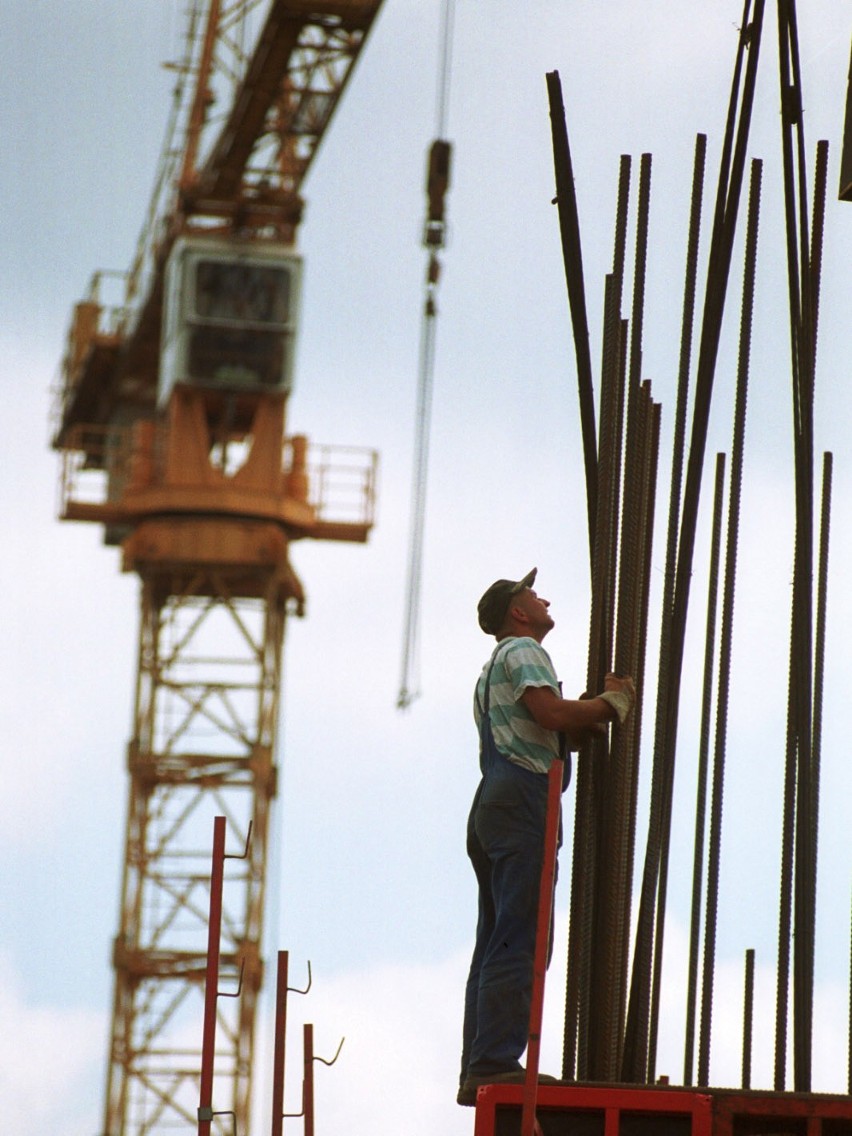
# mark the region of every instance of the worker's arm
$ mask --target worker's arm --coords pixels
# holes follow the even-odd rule
[[[635,701],[635,691],[632,679],[606,675],[604,693],[621,696],[610,701],[601,696],[574,700],[560,698],[551,687],[526,687],[522,696],[525,705],[537,724],[546,729],[565,733],[574,739],[617,718],[623,721]]]

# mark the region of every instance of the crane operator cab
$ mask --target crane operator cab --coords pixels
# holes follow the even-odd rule
[[[210,404],[234,404],[236,399],[250,404],[258,394],[287,394],[291,387],[301,279],[301,260],[288,245],[242,242],[204,235],[179,237],[170,254],[165,277],[164,315],[157,404],[164,408],[177,384],[211,393]]]

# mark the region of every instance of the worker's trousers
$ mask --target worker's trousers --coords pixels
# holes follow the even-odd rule
[[[540,884],[547,799],[547,776],[531,772],[507,760],[495,748],[491,737],[483,755],[484,775],[475,796],[468,821],[467,848],[478,882],[478,917],[475,946],[466,988],[461,1078],[519,1069],[528,1036],[538,900]]]

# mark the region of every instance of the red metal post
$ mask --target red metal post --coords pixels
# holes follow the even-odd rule
[[[557,760],[552,763],[548,776],[548,793],[534,960],[528,1048],[521,1123],[521,1136],[532,1136],[536,1128],[536,1101],[537,1097],[545,980],[551,928],[563,770],[563,762]]]
[[[314,1136],[314,1096],[313,1073],[314,1064],[313,1041],[313,1025],[305,1024],[303,1028],[304,1069],[303,1088],[304,1136]]]
[[[288,951],[279,951],[277,958],[276,1008],[274,1036],[272,1116],[271,1136],[282,1136],[283,1126],[283,1115],[287,1006],[288,980]]]
[[[212,1116],[212,1102],[219,967],[224,873],[226,818],[218,815],[214,820],[214,833],[210,891],[210,907],[205,994],[205,1005],[202,1046],[200,1096],[198,1114],[198,1136],[210,1136]]]

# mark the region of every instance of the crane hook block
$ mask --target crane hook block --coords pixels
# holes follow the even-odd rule
[[[445,221],[444,210],[446,193],[449,186],[452,147],[450,142],[442,139],[435,139],[430,147],[427,171],[426,191],[428,200],[428,210],[423,243],[428,247],[442,247]]]

